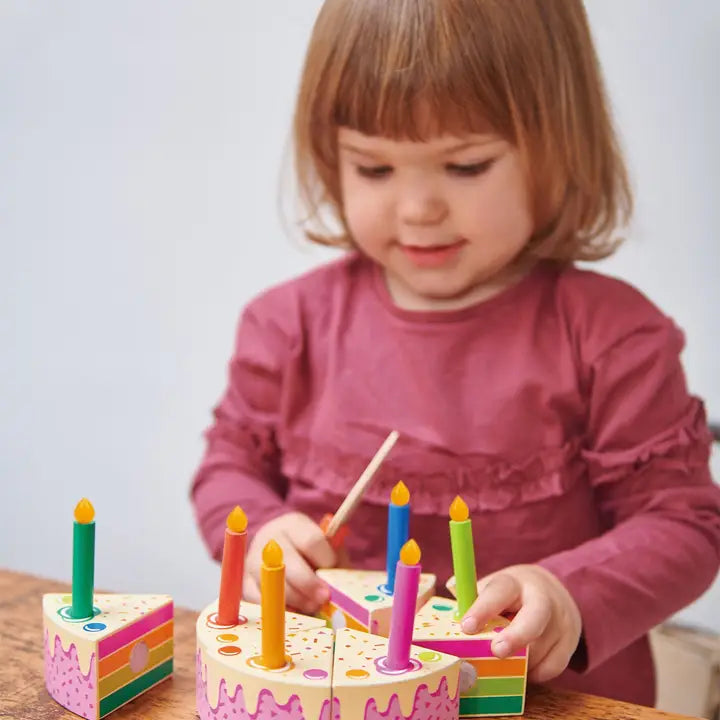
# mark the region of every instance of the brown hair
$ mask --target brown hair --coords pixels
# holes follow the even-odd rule
[[[308,237],[319,243],[348,246],[352,244],[343,217],[338,167],[337,128],[342,125],[370,135],[423,140],[433,132],[482,132],[489,128],[517,146],[526,165],[536,229],[524,254],[560,260],[595,260],[609,255],[619,243],[610,234],[629,220],[633,203],[627,174],[610,116],[601,75],[582,0],[326,0],[316,21],[305,60],[294,119],[295,166]],[[328,210],[344,231],[338,237],[316,231]],[[420,104],[429,110],[435,127],[429,129],[417,109]]]

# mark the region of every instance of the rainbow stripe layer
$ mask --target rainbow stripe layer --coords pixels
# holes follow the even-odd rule
[[[104,716],[131,700],[171,675],[173,671],[173,604],[169,603],[102,641],[98,644],[98,685],[100,717]]]

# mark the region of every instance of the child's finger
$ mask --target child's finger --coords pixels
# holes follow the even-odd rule
[[[284,544],[286,573],[286,582],[290,585],[299,593],[305,596],[310,603],[315,609],[328,600],[329,594],[327,587],[318,577],[303,557],[292,544],[288,542]]]
[[[258,584],[254,577],[248,573],[245,573],[243,581],[243,591],[242,596],[245,601],[257,604],[260,604],[260,593]]]
[[[320,607],[320,603],[307,596],[294,585],[286,579],[286,605],[289,610],[305,614],[312,615],[316,613]]]
[[[550,679],[544,677],[547,667],[548,669],[547,660],[552,661],[552,656],[559,642],[559,638],[546,635],[535,641],[531,646],[528,661],[528,678],[535,682],[541,682],[546,679]]]
[[[552,615],[552,605],[550,599],[544,594],[531,591],[526,586],[522,605],[508,627],[499,634],[493,641],[491,648],[494,655],[499,658],[508,657],[521,648],[528,645],[540,637],[547,627]]]
[[[334,567],[337,561],[336,553],[319,526],[308,517],[299,513],[292,529],[286,533],[302,556],[308,560],[314,568]]]
[[[555,678],[563,672],[567,667],[577,647],[577,638],[569,632],[561,635],[557,642],[551,646],[544,656],[536,663],[528,675],[533,682],[545,682]]]
[[[545,633],[531,643],[528,658],[528,676],[538,666],[542,663],[542,662],[553,649],[557,643],[559,639],[557,635],[548,633],[547,628]]]
[[[461,623],[462,630],[469,634],[477,633],[490,618],[497,615],[506,610],[512,609],[516,607],[521,595],[521,587],[519,583],[513,576],[500,572],[491,578],[487,584],[481,589],[477,598],[471,607],[466,613]]]

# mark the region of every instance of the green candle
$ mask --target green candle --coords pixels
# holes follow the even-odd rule
[[[75,518],[73,532],[73,562],[72,585],[72,606],[70,612],[71,617],[77,619],[91,618],[93,614],[95,534],[94,509],[91,503],[86,499],[82,499],[75,508]]]
[[[477,584],[472,529],[472,524],[469,518],[469,510],[465,502],[458,495],[449,508],[451,545],[456,586],[456,594],[459,619],[466,613],[477,597]]]

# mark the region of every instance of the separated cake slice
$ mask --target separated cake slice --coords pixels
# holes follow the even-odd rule
[[[368,632],[386,637],[389,633],[392,604],[392,596],[387,593],[385,587],[387,577],[386,572],[331,568],[318,570],[317,575],[330,588],[330,599],[321,610],[320,615],[333,628],[345,627]],[[434,593],[436,577],[432,574],[421,574],[416,609],[423,605]]]
[[[471,635],[464,633],[456,619],[457,603],[451,599],[434,597],[416,614],[413,635],[413,644],[432,650],[451,654],[463,660],[460,684],[461,688],[459,705],[460,717],[476,717],[521,714],[524,709],[528,657],[526,648],[521,649],[511,658],[497,659],[490,650],[493,637],[509,624],[509,620],[499,616],[488,622],[481,632]]]
[[[70,617],[71,596],[62,594],[46,594],[43,598],[45,681],[51,696],[68,710],[89,720],[98,720],[171,675],[173,670],[173,601],[168,595],[139,595],[95,594],[94,599],[94,617],[78,621]]]

